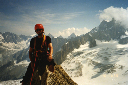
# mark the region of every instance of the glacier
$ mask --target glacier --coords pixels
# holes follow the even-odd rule
[[[81,45],[78,49],[74,49],[72,52],[67,55],[67,59],[61,64],[64,69],[77,84],[78,82],[78,85],[118,85],[128,85],[128,64],[127,66],[128,58],[128,46],[127,44],[123,45],[117,43],[119,42],[117,41],[112,40],[108,42],[100,41],[96,40],[98,46],[91,48],[88,47],[89,43],[87,43],[83,45]]]

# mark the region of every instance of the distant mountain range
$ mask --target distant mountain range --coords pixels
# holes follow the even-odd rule
[[[128,42],[128,40],[127,29],[119,23],[115,21],[114,17],[110,22],[108,22],[104,20],[101,22],[99,26],[94,28],[89,32],[85,34],[82,36],[77,36],[76,38],[70,39],[68,43],[63,45],[62,49],[58,52],[55,55],[55,59],[59,65],[60,64],[66,59],[67,54],[68,54],[74,50],[75,48],[79,48],[80,45],[82,44],[82,45],[86,43],[87,42],[89,42],[89,46],[90,48],[96,46],[96,42],[95,39],[102,41],[105,41],[116,40],[121,44],[127,44]],[[122,37],[125,36],[124,38]]]
[[[73,33],[69,36],[68,37],[67,39],[75,38],[76,37],[75,33]],[[51,38],[56,38],[51,34],[50,33],[46,36],[49,36]],[[59,38],[63,38],[63,36],[59,35],[61,36],[56,37]]]
[[[53,55],[54,59],[57,64],[61,64],[62,62],[66,60],[68,54],[72,52],[75,49],[77,49],[81,46],[79,45],[84,45],[85,43],[89,43],[89,47],[91,48],[97,46],[95,38],[96,39],[101,41],[105,41],[116,40],[121,44],[127,44],[128,42],[128,40],[127,29],[124,27],[119,23],[118,23],[113,19],[109,22],[103,20],[98,27],[93,28],[91,31],[81,36],[77,36],[73,33],[67,38],[62,38],[64,37],[60,36],[56,38],[49,33],[49,34],[47,35],[51,37],[54,51]],[[0,71],[0,80],[3,81],[3,80],[16,79],[22,78],[22,77],[24,74],[25,73],[21,74],[14,75],[16,74],[11,72],[14,70],[19,70],[19,67],[17,66],[15,66],[14,61],[16,61],[16,63],[19,63],[26,60],[29,62],[29,58],[28,53],[30,43],[29,43],[32,37],[33,36],[18,35],[8,32],[4,32],[6,33],[0,33],[0,69],[4,69]],[[23,64],[23,66],[20,64],[24,70],[27,68]],[[8,68],[13,68],[10,72]],[[9,74],[11,77],[8,78]]]

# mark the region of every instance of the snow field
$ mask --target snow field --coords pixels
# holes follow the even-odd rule
[[[97,44],[97,46],[92,48],[88,48],[88,43],[84,44],[86,45],[81,45],[80,48],[76,49],[70,53],[68,55],[67,60],[66,60],[61,64],[62,66],[72,79],[79,85],[128,85],[128,64],[127,66],[128,58],[128,45],[122,45],[118,44],[118,42],[113,40],[109,42],[100,41],[96,40]],[[98,64],[103,68],[102,65],[106,66],[107,65],[111,65],[115,66],[109,69],[105,69],[102,73],[102,71],[100,71],[100,66],[98,67],[97,68]],[[109,70],[113,72],[111,73],[107,73]],[[81,74],[82,75],[77,75],[77,74]],[[79,68],[79,69],[76,68],[80,67]],[[78,54],[80,55],[75,55]]]

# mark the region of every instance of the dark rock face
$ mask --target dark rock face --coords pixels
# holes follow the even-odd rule
[[[68,75],[60,65],[55,65],[54,69],[55,67],[55,69],[54,73],[53,73],[48,70],[48,66],[46,66],[46,69],[43,75],[39,77],[38,72],[38,70],[35,71],[32,79],[33,81],[31,83],[32,85],[76,85],[78,84],[74,82]],[[30,82],[29,80],[26,84],[25,82],[25,85],[29,85],[30,84]]]
[[[81,45],[85,44],[88,40],[90,44],[89,47],[92,48],[90,47],[95,47],[96,46],[96,42],[94,38],[93,37],[88,34],[90,33],[88,33],[84,35],[79,37],[73,38],[62,46],[61,49],[60,51],[59,49],[59,51],[55,53],[54,58],[54,59],[57,64],[61,64],[65,59],[66,61],[67,54],[73,51],[76,47],[77,50],[80,46]]]
[[[96,46],[96,43],[95,38],[94,40],[91,36],[88,38],[89,44],[90,49],[91,48]]]
[[[91,34],[94,39],[102,40],[109,41],[112,39],[113,40],[119,40],[122,35],[127,35],[125,34],[126,30],[124,26],[123,26],[118,22],[116,22],[113,18],[112,21],[108,22],[103,20],[100,25],[96,28],[92,29],[89,33]]]

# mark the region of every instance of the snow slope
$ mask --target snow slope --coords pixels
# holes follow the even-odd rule
[[[23,40],[20,42],[15,43],[13,42],[2,42],[2,39],[4,39],[2,35],[0,35],[0,61],[2,61],[2,62],[7,58],[8,58],[19,51],[20,51],[29,47],[30,43],[30,40],[31,38],[26,39],[28,40]]]
[[[18,44],[12,43],[8,42],[10,43],[4,42],[6,43],[2,42],[1,43],[2,45],[0,47],[4,49],[13,50],[19,50],[17,51],[24,49],[25,49],[29,46],[29,42],[30,38],[28,38],[25,42],[23,39],[23,41],[16,43]]]
[[[101,41],[96,40],[97,44],[97,46],[92,48],[88,48],[88,43],[83,45],[81,45],[79,49],[75,49],[75,50],[68,54],[67,59],[61,65],[74,81],[78,83],[78,85],[128,85],[128,67],[127,63],[128,61],[128,45],[121,45],[116,42],[118,41],[103,42],[99,42]]]
[[[0,82],[0,85],[21,85],[20,81],[23,79],[18,79],[20,80],[12,80]]]
[[[14,66],[8,67],[8,69],[13,72],[12,75],[16,69],[16,71],[15,74],[19,76],[18,74],[21,74],[26,72],[28,66],[30,62],[26,61],[28,60],[23,60],[25,61],[22,61],[18,63],[17,64],[15,60],[14,62]],[[0,85],[21,85],[20,81],[23,79],[18,79],[20,80],[12,80],[4,81],[0,82]],[[22,69],[26,69],[25,71]],[[20,69],[19,70],[19,68],[20,68]]]

